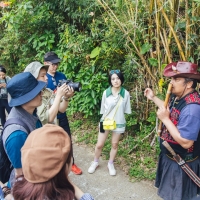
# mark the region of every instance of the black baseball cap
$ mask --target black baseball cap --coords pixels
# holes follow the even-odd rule
[[[47,52],[44,56],[44,62],[50,62],[54,64],[57,63],[61,62],[61,60],[56,53],[52,52]]]

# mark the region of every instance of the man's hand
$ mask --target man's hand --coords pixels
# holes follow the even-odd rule
[[[165,106],[160,106],[157,112],[157,115],[158,117],[162,122],[169,119],[170,113],[169,107],[165,108]]]
[[[150,88],[146,88],[144,92],[144,96],[146,96],[149,100],[153,100],[154,95],[155,96],[153,92]]]

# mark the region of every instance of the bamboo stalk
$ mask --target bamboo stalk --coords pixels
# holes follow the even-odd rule
[[[169,83],[166,95],[164,103],[164,106],[167,107],[169,100],[171,92],[172,86],[172,85],[173,84]],[[158,128],[158,136],[161,136],[162,125],[162,121],[161,120]]]
[[[149,17],[149,21],[148,32],[149,38],[148,43],[151,43],[152,39],[152,32],[153,34],[152,30],[152,26],[153,24],[152,19],[153,18]],[[150,0],[149,7],[150,16],[153,12],[154,2],[154,1],[155,0]],[[153,52],[153,48],[150,49],[150,54],[153,59],[155,57]],[[159,64],[158,66],[159,69]],[[159,63],[159,61],[157,62]]]
[[[184,61],[186,60],[183,50],[176,34],[172,26],[172,25],[169,20],[162,6],[161,5],[160,0],[157,0],[157,2],[158,6],[162,13],[163,17],[164,17],[167,24],[172,32],[173,35],[175,40],[178,47],[179,52],[182,59]]]
[[[135,18],[134,16],[135,22],[134,23],[136,27],[137,22],[138,8],[138,0],[136,0],[135,14]],[[136,35],[136,30],[134,28],[134,38],[137,38],[135,37]]]
[[[137,47],[133,41],[130,37],[128,32],[125,30],[123,25],[122,24],[110,8],[104,0],[98,0],[98,1],[107,12],[112,19],[116,24],[125,35],[129,41],[130,41],[134,48],[137,54],[141,60],[142,63],[150,75],[153,80],[156,81],[156,79],[152,73],[146,62],[145,58],[142,55]]]
[[[185,15],[186,23],[186,27],[185,34],[186,32],[185,41],[185,46],[186,46],[185,50],[185,54],[186,58],[190,57],[190,54],[188,42],[190,33],[190,21],[188,13],[189,6],[188,5],[188,0],[185,0]]]
[[[123,0],[125,1],[125,3],[127,10],[128,15],[130,18],[131,20],[131,16],[132,17],[129,9],[127,0]]]
[[[166,52],[167,57],[170,64],[170,55],[168,49],[167,49],[165,41],[162,35],[162,32],[160,32],[160,37],[162,41],[164,48]]]
[[[167,37],[165,29],[163,29],[164,40],[165,42],[168,55],[168,62],[171,63],[172,62],[172,58],[169,46],[167,39]]]
[[[131,16],[131,20],[134,21],[134,15],[132,6],[131,5],[133,4],[130,4],[130,10]]]
[[[174,16],[175,12],[175,9],[174,11],[175,5],[175,4],[174,0],[173,1],[171,4],[171,10],[174,12],[171,13],[170,20],[172,26],[174,29],[175,14]],[[168,45],[171,43],[172,33],[171,28],[168,36]]]
[[[163,76],[161,67],[160,58],[160,35],[159,37],[160,33],[159,35],[160,30],[159,15],[159,13],[157,9],[156,0],[154,2],[155,12],[156,10],[156,16],[155,14],[156,18],[156,32],[157,36],[156,39],[157,37],[156,42],[156,46],[157,58],[159,66],[159,72],[161,77]]]

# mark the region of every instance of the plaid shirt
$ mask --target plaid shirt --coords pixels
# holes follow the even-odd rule
[[[94,198],[88,193],[84,193],[84,194],[81,198],[80,200],[94,200]]]

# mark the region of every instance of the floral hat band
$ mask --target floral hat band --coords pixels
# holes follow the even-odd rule
[[[195,79],[200,81],[200,73],[198,71],[198,65],[193,63],[182,61],[176,62],[178,63],[173,62],[167,65],[164,70],[164,76],[169,77],[179,77],[190,78]]]

